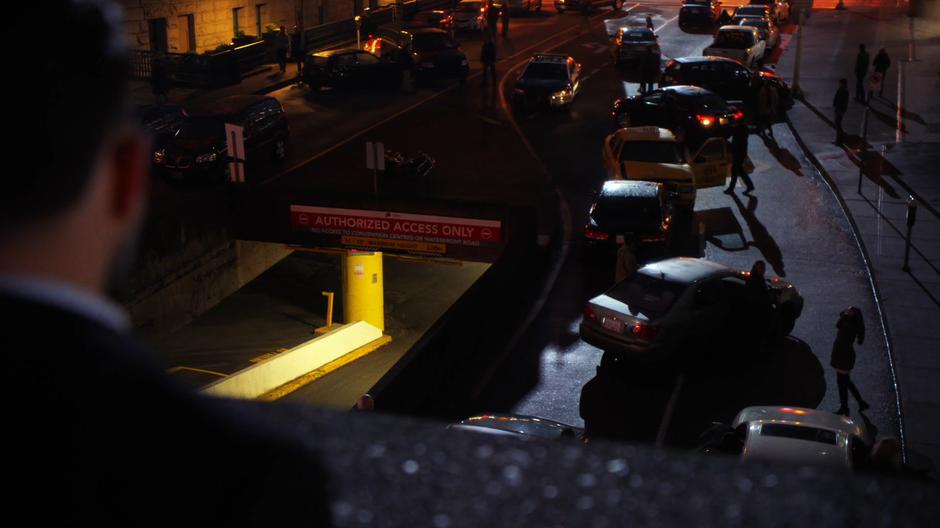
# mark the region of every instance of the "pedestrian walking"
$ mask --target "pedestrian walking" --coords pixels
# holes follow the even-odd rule
[[[839,86],[833,100],[833,105],[835,118],[836,138],[834,143],[838,146],[842,146],[844,141],[843,119],[848,107],[849,94],[847,88],[847,79],[843,78],[839,80]]]
[[[776,114],[776,109],[779,104],[779,98],[775,89],[770,83],[758,78],[757,83],[756,102],[757,124],[758,134],[763,136],[766,131],[773,140],[773,131],[772,127]]]
[[[733,193],[739,176],[743,180],[746,186],[745,194],[751,193],[754,189],[753,183],[744,167],[748,154],[748,130],[746,124],[740,124],[734,128],[732,139],[732,166],[731,179],[728,187],[724,192],[728,194]]]
[[[496,84],[497,80],[496,69],[496,48],[492,37],[487,36],[481,49],[481,62],[483,65],[483,83],[485,87],[489,76],[492,83]]]
[[[291,35],[291,44],[290,46],[291,58],[296,62],[298,78],[302,78],[302,74],[304,53],[303,33],[295,26]]]
[[[729,14],[727,10],[722,10],[721,14],[719,15],[718,22],[716,30],[722,26],[731,24],[732,18]]]
[[[510,16],[510,12],[508,4],[504,2],[502,6],[501,12],[502,26],[502,38],[508,38],[509,32]]]
[[[153,94],[158,105],[162,105],[166,103],[169,90],[169,77],[166,68],[165,57],[153,57],[151,64],[151,70],[150,83]]]
[[[638,267],[635,252],[635,245],[633,240],[630,238],[625,240],[623,244],[618,248],[615,269],[615,283],[620,283],[628,277],[635,273]]]
[[[885,49],[886,48],[881,48],[873,61],[873,67],[875,71],[880,74],[881,80],[878,96],[883,97],[884,85],[887,78],[887,70],[889,69],[891,61]]]
[[[278,33],[275,37],[276,56],[280,71],[282,74],[286,72],[286,67],[290,46],[290,39],[287,34],[285,26],[281,25]]]
[[[654,85],[659,74],[659,68],[660,66],[658,57],[650,52],[645,57],[642,62],[640,71],[641,75],[640,90],[643,93],[651,91],[654,89]]]
[[[487,33],[492,37],[496,37],[497,26],[499,19],[499,12],[492,0],[488,0],[486,14]]]
[[[654,27],[653,22],[650,15],[647,15],[645,18],[646,27],[651,31],[655,31]]]
[[[864,84],[868,70],[869,62],[869,55],[866,50],[864,44],[860,44],[858,53],[856,59],[855,68],[854,72],[856,77],[856,92],[855,97],[857,101],[864,103],[865,101],[865,95]]]
[[[848,401],[848,392],[851,392],[857,403],[859,412],[866,410],[869,406],[862,397],[858,389],[850,378],[850,374],[855,365],[856,355],[854,348],[854,343],[863,344],[865,331],[864,322],[861,310],[853,306],[841,312],[837,324],[837,334],[832,349],[830,364],[836,371],[840,407],[835,413],[849,416]]]

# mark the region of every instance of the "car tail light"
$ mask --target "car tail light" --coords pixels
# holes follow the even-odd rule
[[[609,234],[593,230],[590,226],[585,226],[584,231],[584,236],[591,239],[603,241],[609,239]]]
[[[696,115],[696,118],[701,125],[705,127],[708,127],[714,124],[715,120],[714,116],[706,115]]]
[[[735,112],[732,116],[734,120],[740,120],[744,115],[744,113],[743,112],[739,110],[740,111]]]
[[[589,305],[584,307],[583,313],[583,317],[587,319],[596,320],[597,316],[593,309]]]
[[[632,333],[635,337],[646,340],[651,340],[656,336],[657,332],[657,328],[648,324],[638,323],[632,329]]]

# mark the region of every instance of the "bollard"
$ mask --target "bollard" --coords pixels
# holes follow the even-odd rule
[[[906,214],[907,233],[905,247],[904,264],[903,262],[902,270],[906,272],[910,272],[909,261],[909,257],[911,245],[912,229],[916,221],[917,206],[913,196],[909,195]]]
[[[327,297],[327,307],[326,322],[326,326],[329,327],[333,325],[333,310],[334,296],[334,292],[327,292],[325,291],[321,294]]]

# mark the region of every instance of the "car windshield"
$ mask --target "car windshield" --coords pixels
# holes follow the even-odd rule
[[[620,155],[620,161],[630,161],[656,163],[677,164],[681,164],[685,162],[685,157],[682,151],[676,143],[665,141],[631,141],[624,143]]]
[[[414,36],[413,47],[414,51],[431,51],[445,49],[455,49],[458,47],[457,43],[446,34],[434,33],[420,34]]]
[[[766,423],[761,426],[760,432],[761,436],[768,436],[788,438],[816,442],[832,445],[836,445],[836,433],[832,431],[828,430],[805,426],[800,426],[788,424],[776,424]]]
[[[633,313],[641,313],[651,318],[665,314],[682,294],[686,288],[684,284],[668,281],[639,272],[613,287],[606,295],[629,306]]]
[[[529,64],[522,77],[530,79],[568,80],[567,66],[562,63],[534,63]]]
[[[224,137],[224,127],[222,120],[209,118],[191,118],[184,121],[181,126],[175,137],[182,140],[206,139],[213,137]]]
[[[753,43],[752,39],[753,35],[744,31],[720,31],[715,38],[714,47],[722,48],[743,49],[750,47]]]
[[[626,41],[638,42],[645,41],[650,41],[655,40],[654,32],[647,30],[630,30],[623,33],[623,40]]]
[[[479,12],[482,8],[482,3],[476,2],[462,2],[458,4],[456,11],[461,12]]]

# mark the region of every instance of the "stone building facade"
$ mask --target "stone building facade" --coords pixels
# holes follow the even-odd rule
[[[300,23],[300,13],[303,12],[303,26],[307,28],[326,22],[351,18],[364,3],[367,7],[369,0],[121,0],[125,13],[125,23],[130,46],[135,49],[181,53],[202,53],[230,43],[237,34],[259,36],[269,24],[284,26],[289,30]]]

